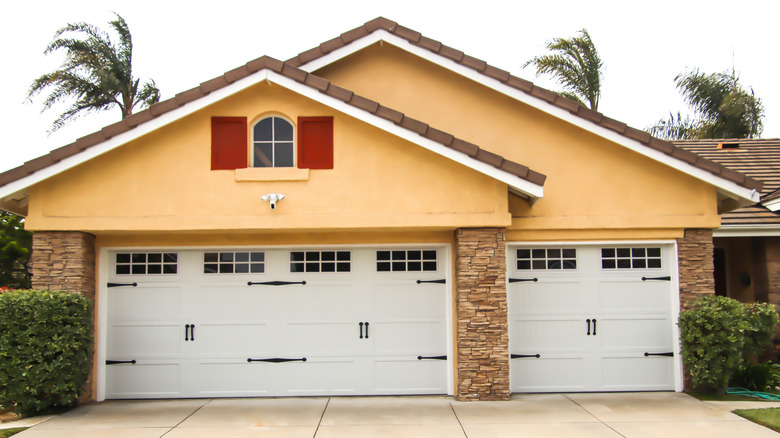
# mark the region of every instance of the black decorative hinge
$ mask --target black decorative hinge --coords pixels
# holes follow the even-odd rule
[[[124,361],[114,360],[106,360],[105,363],[106,365],[125,364],[136,364],[136,360],[128,360]]]
[[[538,278],[509,278],[508,281],[509,283],[524,282],[538,282]]]
[[[418,356],[417,359],[420,360],[447,360],[447,356],[445,355],[441,356]]]
[[[252,281],[248,282],[248,286],[256,285],[260,285],[279,286],[296,284],[307,285],[306,281],[293,282],[285,281],[281,281],[259,282],[250,282]]]
[[[446,284],[446,279],[440,279],[438,280],[417,280],[416,283],[418,284],[427,283]]]
[[[661,277],[641,277],[642,281],[647,281],[651,280],[660,281],[671,281],[671,277],[669,276],[663,276]]]
[[[657,353],[653,353],[645,352],[644,355],[645,357],[652,356],[658,356],[673,357],[675,353],[671,352]]]
[[[278,363],[298,361],[305,362],[308,360],[304,357],[302,358],[295,359],[293,358],[275,358],[257,359],[249,358],[248,357],[247,362],[265,362]]]
[[[540,358],[540,354],[525,355],[517,354],[511,354],[510,357],[510,359],[521,358],[532,358],[530,357],[536,358]]]
[[[129,286],[136,287],[138,286],[138,283],[135,282],[131,283],[114,283],[110,282],[106,284],[108,288],[117,287]]]

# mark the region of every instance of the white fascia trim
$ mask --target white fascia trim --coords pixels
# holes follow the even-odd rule
[[[774,212],[777,212],[780,208],[780,198],[772,200],[761,204],[765,206],[765,207]]]
[[[726,226],[713,230],[713,237],[767,237],[780,236],[780,225],[776,224],[770,225],[746,225]]]
[[[321,92],[287,77],[268,70],[268,80],[289,90],[302,95],[401,138],[468,167],[507,184],[510,188],[529,196],[533,201],[543,197],[543,187],[532,183],[514,175],[472,158],[465,154],[438,143],[400,126],[390,121],[374,115]]]
[[[79,153],[6,185],[0,188],[0,198],[23,190],[32,185],[76,166],[114,149],[140,137],[163,127],[182,118],[241,91],[265,79],[267,71],[261,70],[227,86],[211,92],[209,94],[175,109],[160,115],[127,131],[86,149]]]
[[[732,182],[650,148],[637,141],[628,138],[611,130],[597,125],[543,100],[516,89],[447,58],[414,45],[407,40],[383,30],[377,30],[371,34],[299,67],[304,70],[311,72],[328,65],[379,41],[383,41],[400,48],[512,98],[599,136],[710,184],[720,189],[729,197],[736,199],[743,198],[755,202],[759,202],[759,194],[754,190],[742,187]]]

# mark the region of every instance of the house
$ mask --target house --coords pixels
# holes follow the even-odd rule
[[[681,390],[683,383],[676,322],[679,310],[700,294],[712,294],[712,230],[720,228],[720,213],[757,202],[760,182],[617,121],[384,18],[377,18],[284,62],[263,56],[0,176],[0,208],[26,215],[27,228],[34,231],[34,287],[75,290],[94,298],[96,305],[96,354],[91,388],[94,400],[117,398],[420,394],[451,394],[462,400],[503,400],[513,392]]]
[[[734,169],[762,183],[761,201],[723,214],[721,227],[714,230],[715,290],[717,294],[737,299],[744,302],[767,302],[780,306],[780,139],[716,139],[675,141],[677,146]]]

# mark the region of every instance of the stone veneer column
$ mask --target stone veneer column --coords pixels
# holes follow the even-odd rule
[[[510,397],[509,379],[508,322],[506,280],[506,253],[505,230],[501,228],[477,228],[473,229],[457,229],[456,234],[456,265],[455,280],[457,295],[457,395],[457,400],[506,400]]]
[[[714,273],[713,256],[714,248],[711,229],[685,229],[683,238],[678,240],[680,303],[682,310],[689,308],[695,299],[701,296],[714,294]]]
[[[33,233],[32,256],[32,285],[33,289],[50,290],[61,290],[84,294],[92,301],[94,311],[95,293],[95,237],[87,233],[75,231],[38,231]],[[95,372],[90,372],[84,393],[78,398],[82,402],[92,401],[93,376]]]

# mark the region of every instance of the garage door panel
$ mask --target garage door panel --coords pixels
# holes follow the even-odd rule
[[[611,280],[599,282],[599,309],[602,311],[642,313],[650,313],[667,312],[670,306],[669,291],[669,282],[645,282],[633,280]]]
[[[531,311],[535,314],[551,314],[580,313],[586,309],[587,303],[583,295],[581,284],[577,281],[562,279],[548,278],[536,282],[516,283],[511,286],[510,300],[516,315],[522,315]]]
[[[421,355],[441,355],[446,353],[446,329],[441,320],[415,321],[404,320],[406,321],[376,321],[370,325],[370,334],[373,344],[373,355],[392,355],[407,354],[414,357]]]
[[[390,284],[376,285],[373,289],[373,308],[372,314],[377,318],[409,317],[409,318],[432,317],[443,318],[445,314],[444,297],[445,286],[438,284],[423,284],[417,285],[413,279],[406,282]]]
[[[286,353],[304,356],[323,355],[328,356],[351,355],[357,355],[366,350],[365,346],[359,342],[360,329],[357,321],[294,321],[287,324],[283,338],[287,340],[280,348]]]
[[[149,321],[175,319],[181,317],[182,288],[175,286],[151,286],[140,284],[136,287],[119,287],[110,289],[109,298],[112,304],[108,310],[108,318],[112,321],[122,320],[141,321]]]
[[[587,360],[581,357],[549,357],[543,356],[539,358],[528,358],[512,359],[511,365],[512,381],[512,390],[530,392],[558,392],[583,390],[588,379],[587,375],[589,370]]]
[[[652,357],[637,356],[633,357],[606,357],[602,362],[602,376],[605,388],[610,389],[657,390],[673,390],[674,372],[674,362],[672,357]]]
[[[269,351],[276,347],[276,338],[267,323],[242,322],[234,323],[206,323],[196,324],[195,333],[197,337],[193,345],[197,345],[198,354],[210,356],[248,356],[253,353]]]
[[[534,354],[544,351],[581,351],[583,348],[581,336],[586,333],[586,324],[579,318],[559,318],[555,319],[513,320],[511,324],[511,335],[510,340],[512,354]],[[528,351],[533,353],[519,353],[518,351]]]
[[[366,363],[368,359],[356,359],[317,357],[306,360],[308,362],[291,364],[286,368],[287,384],[287,392],[291,395],[324,395],[328,394],[343,395],[354,395],[366,393],[367,381]]]
[[[272,289],[268,287],[262,287],[242,285],[211,285],[200,286],[196,297],[191,298],[197,303],[197,312],[196,316],[210,319],[223,320],[247,320],[271,318],[279,314],[279,308],[283,307],[284,297],[281,291]]]
[[[415,358],[408,359],[402,358],[396,359],[390,358],[388,359],[378,359],[374,362],[373,383],[373,388],[377,393],[396,394],[440,394],[446,392],[447,360],[419,360]]]
[[[602,348],[609,349],[646,349],[650,348],[671,350],[671,324],[665,316],[659,316],[655,318],[612,319],[604,318],[598,319],[598,335],[594,339],[598,340]]]
[[[180,382],[180,365],[175,363],[147,363],[139,362],[135,364],[121,364],[108,366],[106,370],[107,380],[106,394],[110,398],[136,398],[159,397],[176,397],[181,395]]]
[[[151,323],[144,325],[114,325],[109,328],[109,335],[111,340],[108,344],[107,358],[114,359],[121,357],[128,357],[132,359],[155,357],[170,357],[180,354],[181,341],[184,335],[184,330],[179,324],[163,323]]]
[[[355,317],[356,321],[361,317],[366,318],[366,307],[361,298],[360,293],[353,284],[348,283],[324,284],[318,284],[314,281],[309,281],[306,286],[282,286],[285,295],[283,307],[276,310],[295,319],[305,319],[310,318],[319,319],[326,318],[331,315],[339,319],[351,316]]]
[[[272,395],[278,393],[284,378],[283,366],[279,364],[265,363],[248,363],[244,358],[237,358],[227,361],[197,361],[193,365],[196,376],[193,380],[197,382],[197,387],[192,390],[199,396],[210,397],[221,396],[225,397],[236,396],[255,396]]]

